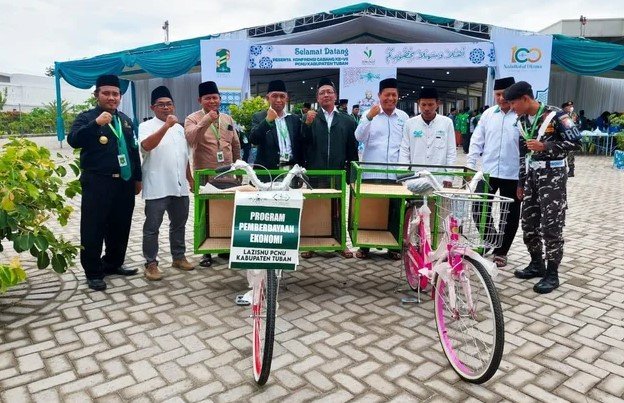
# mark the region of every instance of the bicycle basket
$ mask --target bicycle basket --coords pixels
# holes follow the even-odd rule
[[[437,220],[440,230],[444,232],[453,245],[472,248],[496,248],[501,246],[510,206],[514,199],[498,195],[483,193],[436,192],[436,212]],[[454,219],[455,225],[451,225]],[[453,231],[454,226],[458,229]]]

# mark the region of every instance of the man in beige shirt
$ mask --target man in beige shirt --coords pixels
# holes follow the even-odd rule
[[[231,116],[219,112],[221,97],[215,81],[207,81],[200,84],[198,88],[199,96],[198,101],[202,108],[186,117],[184,128],[187,141],[192,150],[193,170],[206,169],[214,169],[221,166],[228,165],[241,158],[240,153],[241,149],[238,134],[234,127],[234,122]],[[226,188],[239,185],[233,176],[223,176],[214,181],[210,180],[211,184],[219,188]],[[208,254],[200,262],[201,267],[209,267],[212,263],[212,257]],[[226,258],[226,254],[219,256]]]

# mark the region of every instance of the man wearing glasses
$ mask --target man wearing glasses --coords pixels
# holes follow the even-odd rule
[[[143,228],[143,254],[146,260],[144,275],[149,280],[160,280],[162,276],[157,259],[159,230],[166,210],[170,221],[169,230],[169,242],[173,260],[172,267],[187,271],[193,270],[194,266],[185,258],[185,228],[189,211],[189,189],[194,184],[189,164],[189,150],[183,129],[175,115],[175,106],[170,92],[166,86],[159,86],[151,92],[151,109],[156,117],[139,124],[139,140],[143,157],[143,199],[145,199],[145,212],[146,218]]]
[[[320,106],[318,111],[309,110],[302,125],[302,132],[305,152],[306,168],[312,170],[347,170],[347,180],[349,179],[348,170],[352,161],[358,161],[358,145],[355,137],[356,123],[348,114],[340,113],[335,106],[337,96],[335,86],[331,80],[324,78],[319,81],[317,89],[317,101]],[[353,258],[353,253],[347,249],[341,253],[346,258]],[[327,187],[329,183],[315,183],[314,187]],[[312,256],[312,252],[303,252],[302,257],[307,258]],[[336,220],[337,225],[341,224]]]

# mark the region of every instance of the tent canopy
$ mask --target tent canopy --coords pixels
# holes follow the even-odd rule
[[[221,34],[204,36],[168,43],[162,43],[101,55],[86,59],[55,63],[58,105],[60,105],[60,77],[75,87],[86,89],[93,86],[101,74],[115,74],[133,83],[156,78],[169,79],[200,72],[200,41],[214,39],[249,39],[251,43],[268,44],[390,43],[473,42],[489,39],[490,29],[489,25],[387,8],[369,3],[360,3],[354,5],[272,24],[254,27]],[[624,46],[556,35],[553,40],[552,59],[554,63],[575,74],[608,76],[624,78]],[[435,79],[435,86],[452,92],[454,88],[465,88],[472,83],[482,82],[485,76],[485,69],[455,69],[450,76],[446,71],[440,70],[427,71],[426,75],[416,73],[412,70],[400,70],[398,76],[401,87],[411,92]],[[278,75],[287,82],[294,96],[309,94],[310,83],[306,81],[329,75],[337,77],[338,71],[298,71],[252,70],[251,83],[256,93],[263,94],[263,85]],[[58,121],[56,128],[60,139],[64,138],[62,121]],[[136,107],[136,91],[132,91],[132,106]],[[129,84],[122,80],[122,91]]]
[[[94,85],[97,78],[103,74],[114,74],[126,79],[133,80],[159,77],[170,78],[199,70],[200,56],[200,41],[216,38],[222,39],[240,37],[247,37],[252,43],[301,44],[407,42],[471,42],[487,39],[488,25],[457,21],[451,19],[386,8],[367,3],[361,3],[352,6],[298,18],[291,21],[291,26],[284,22],[216,35],[211,35],[178,41],[167,44],[162,43],[101,55],[86,59],[55,63],[55,72],[72,86],[85,89]]]
[[[559,65],[569,72],[581,75],[608,75],[616,78],[620,78],[624,77],[624,46],[615,44],[596,41],[583,38],[564,36],[566,35],[553,35],[552,58],[552,62]]]

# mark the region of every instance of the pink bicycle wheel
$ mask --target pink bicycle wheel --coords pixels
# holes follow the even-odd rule
[[[277,290],[277,278],[274,270],[267,270],[266,277],[262,281],[260,287],[254,288],[254,298],[252,304],[253,332],[252,349],[254,378],[257,384],[264,385],[267,381],[270,373],[273,350],[275,326]]]
[[[462,273],[449,285],[439,275],[436,280],[434,296],[434,305],[437,330],[444,353],[455,371],[463,380],[473,383],[484,383],[496,373],[501,361],[504,344],[504,325],[501,305],[493,282],[486,270],[480,263],[468,257],[464,257]],[[455,288],[454,304],[451,303],[451,287]]]

